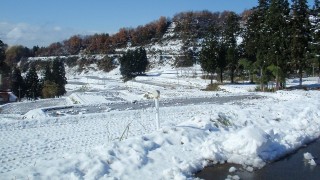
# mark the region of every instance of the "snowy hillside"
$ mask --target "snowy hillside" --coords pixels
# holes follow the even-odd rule
[[[167,66],[172,67],[177,56],[181,56],[181,50],[183,45],[183,41],[179,38],[176,37],[176,33],[174,32],[175,24],[174,22],[170,24],[167,30],[164,34],[162,38],[152,43],[148,44],[144,46],[147,52],[147,56],[150,63],[150,68],[162,69],[163,65],[166,69]],[[137,48],[136,46],[131,46],[131,44],[127,42],[127,47],[118,49],[115,49],[115,52],[111,54],[92,54],[94,55],[79,53],[78,55],[62,56],[37,57],[29,57],[28,60],[29,64],[33,62],[38,63],[42,61],[51,61],[57,58],[66,60],[67,68],[70,68],[69,73],[77,74],[82,73],[89,73],[92,69],[97,70],[95,66],[96,62],[101,60],[106,56],[113,58],[117,62],[117,58],[124,52],[129,50],[133,50]],[[79,62],[83,59],[87,60],[87,64],[83,67],[79,67]],[[72,62],[73,65],[78,65],[75,67],[69,67],[69,61],[73,61],[75,58],[76,62]],[[91,60],[95,60],[91,62]]]

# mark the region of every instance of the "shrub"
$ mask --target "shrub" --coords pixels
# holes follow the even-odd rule
[[[204,89],[202,90],[207,91],[220,91],[221,90],[219,86],[221,84],[215,83],[211,84],[207,85],[208,86]]]
[[[82,58],[78,60],[77,63],[78,67],[78,71],[80,72],[86,69],[86,67],[90,66],[91,64],[95,63],[96,60],[93,58]]]
[[[66,58],[65,62],[68,67],[73,67],[77,65],[77,62],[78,58],[76,57],[69,57],[67,58]]]
[[[58,93],[58,85],[56,83],[49,81],[45,81],[43,86],[42,93],[42,97],[45,98],[51,98],[55,97]]]
[[[116,67],[113,61],[113,59],[112,59],[107,56],[104,57],[104,58],[99,61],[98,61],[97,65],[99,69],[105,71],[105,72],[109,72],[115,68]]]

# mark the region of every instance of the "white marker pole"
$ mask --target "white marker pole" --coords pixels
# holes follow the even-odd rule
[[[160,91],[156,90],[152,92],[152,95],[155,100],[156,116],[156,127],[158,131],[160,128],[159,112],[159,105]]]
[[[157,97],[155,100],[156,115],[156,125],[158,131],[160,128],[159,113],[159,100]]]

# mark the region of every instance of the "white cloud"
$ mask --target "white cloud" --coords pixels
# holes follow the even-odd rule
[[[19,28],[17,27],[13,29],[8,33],[7,34],[7,38],[14,39],[18,39],[22,37],[22,30]]]
[[[53,28],[55,29],[53,30],[57,31],[61,31],[63,29],[61,27],[57,26]]]
[[[66,39],[76,34],[93,34],[89,32],[81,32],[71,28],[65,28],[58,26],[48,25],[32,25],[25,23],[18,23],[0,22],[0,40],[7,44],[12,45],[23,45],[28,47],[32,47],[36,45],[41,46],[47,46],[52,43],[61,41]]]

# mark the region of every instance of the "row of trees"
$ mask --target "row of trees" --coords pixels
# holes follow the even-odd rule
[[[236,70],[240,53],[240,48],[238,42],[237,44],[237,39],[240,34],[240,18],[237,14],[233,12],[229,12],[224,22],[223,21],[224,26],[212,26],[210,32],[208,36],[204,41],[202,49],[200,53],[200,63],[203,70],[211,74],[211,85],[213,81],[213,74],[219,72],[221,82],[223,82],[223,75],[226,68],[228,68],[230,75],[231,83],[234,83],[235,71]]]
[[[11,80],[11,89],[13,93],[17,95],[19,99],[25,97],[29,99],[35,99],[39,97],[46,98],[50,98],[63,95],[66,93],[65,86],[67,83],[65,75],[64,62],[58,58],[53,61],[48,63],[44,71],[43,70],[42,79],[38,76],[35,65],[31,65],[30,69],[27,72],[25,78],[22,77],[20,69],[14,68],[10,78]]]
[[[47,47],[42,47],[37,50],[36,56],[52,56],[73,55],[77,54],[81,52],[91,54],[96,54],[100,53],[104,54],[113,53],[114,49],[119,48],[126,47],[129,41],[133,46],[141,46],[149,43],[153,40],[162,37],[166,30],[169,24],[169,20],[164,17],[160,17],[159,20],[154,21],[143,26],[139,26],[136,28],[121,28],[117,34],[111,35],[105,33],[88,36],[84,36],[76,35],[71,37],[63,42],[59,42],[53,43]]]
[[[231,82],[234,83],[234,74],[237,67],[241,66],[250,71],[252,82],[254,74],[259,74],[260,78],[261,88],[264,89],[264,84],[271,80],[276,81],[276,88],[285,87],[285,79],[291,74],[299,74],[301,86],[303,74],[311,61],[315,59],[319,62],[319,37],[320,20],[319,15],[319,1],[315,0],[315,5],[313,9],[309,9],[306,0],[293,0],[290,8],[288,0],[259,0],[259,5],[246,13],[247,17],[244,28],[240,29],[240,17],[236,14],[231,12],[227,16],[224,22],[224,26],[217,26],[211,27],[210,35],[205,40],[200,56],[200,62],[203,69],[209,73],[214,74],[219,72],[221,81],[223,81],[223,75],[226,68],[230,75]],[[242,37],[243,42],[237,42],[237,38]]]
[[[261,88],[264,89],[263,83],[264,84],[271,79],[276,80],[276,89],[278,89],[285,86],[285,78],[292,74],[297,74],[300,79],[300,85],[302,85],[302,78],[308,64],[312,58],[312,54],[317,52],[311,49],[312,43],[317,43],[318,40],[312,37],[316,31],[312,32],[311,27],[310,18],[318,19],[319,8],[316,1],[316,5],[313,9],[309,9],[306,0],[293,0],[290,8],[288,0],[260,0],[258,6],[253,9],[253,13],[249,18],[247,24],[244,39],[244,48],[248,58],[251,63],[260,69],[261,79]]]

